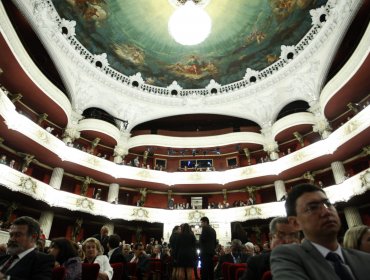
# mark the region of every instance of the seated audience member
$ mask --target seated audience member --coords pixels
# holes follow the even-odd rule
[[[54,256],[56,261],[55,265],[56,267],[61,266],[65,267],[66,272],[65,275],[65,280],[80,280],[81,278],[82,267],[81,266],[81,261],[78,255],[76,248],[73,243],[69,240],[65,238],[61,237],[62,238],[57,238],[52,240],[49,250],[49,254]]]
[[[366,252],[366,253],[370,253],[370,227],[365,225],[359,225],[361,226],[356,226],[348,229],[345,234],[344,239],[343,247],[349,249],[354,249]]]
[[[289,222],[298,230],[302,230],[304,234],[304,241],[300,244],[291,244],[277,247],[272,252],[270,260],[273,278],[274,280],[289,279],[308,279],[312,280],[333,279],[343,279],[362,280],[369,279],[370,271],[370,254],[355,250],[342,248],[336,239],[341,226],[340,220],[337,212],[335,208],[328,199],[324,190],[312,184],[307,183],[295,186],[288,195],[285,205]]]
[[[144,246],[140,243],[136,243],[134,246],[134,255],[132,259],[129,261],[132,263],[136,263],[136,275],[138,279],[139,280],[143,279],[147,279],[150,268],[150,259],[148,255],[147,256],[144,250]]]
[[[151,258],[158,259],[162,259],[162,246],[158,244],[156,245],[154,245],[151,256]]]
[[[100,243],[96,238],[90,237],[83,242],[83,249],[85,254],[85,258],[84,263],[97,263],[101,266],[100,267],[98,278],[100,280],[111,280],[113,275],[113,270],[111,266],[110,265],[108,257],[105,255],[103,255],[103,248]]]
[[[244,251],[244,249],[241,241],[237,239],[233,239],[231,242],[230,253],[227,253],[219,257],[219,260],[215,271],[216,277],[216,279],[223,279],[222,276],[222,267],[223,263],[227,262],[230,263],[246,263],[248,258],[251,257],[242,251]]]
[[[115,234],[113,234],[109,236],[108,241],[108,247],[109,251],[108,252],[108,256],[110,264],[115,263],[122,263],[124,266],[122,279],[128,279],[127,265],[127,261],[128,262],[123,254],[122,250],[120,246],[121,239],[119,235]]]
[[[122,249],[123,256],[124,256],[127,262],[130,262],[133,257],[133,253],[131,249],[131,245],[129,244],[123,244]]]
[[[54,257],[50,255],[40,252],[36,248],[36,243],[40,235],[40,226],[38,222],[32,218],[27,216],[16,218],[10,227],[9,236],[10,236],[7,245],[7,254],[1,257],[0,258],[0,280],[6,279],[41,280],[50,280],[52,275],[52,270],[54,266]]]
[[[269,226],[269,234],[271,246],[270,246],[272,250],[278,246],[282,244],[299,243],[299,232],[291,225],[286,217],[277,217],[272,219]],[[265,272],[270,270],[270,259],[271,251],[267,250],[258,255],[254,256],[250,258],[247,262],[247,268],[242,276],[239,280],[260,280]]]

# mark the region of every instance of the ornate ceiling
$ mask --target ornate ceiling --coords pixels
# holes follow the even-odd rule
[[[183,88],[193,89],[206,87],[212,78],[221,85],[232,83],[243,79],[247,68],[259,71],[271,65],[279,59],[282,45],[288,46],[297,44],[312,27],[312,21],[309,11],[326,4],[326,0],[291,0],[287,1],[275,0],[255,0],[251,1],[239,0],[228,1],[218,0],[212,0],[204,9],[210,16],[212,20],[212,30],[210,36],[201,44],[193,46],[183,46],[176,42],[169,34],[167,26],[170,17],[175,9],[167,0],[142,0],[130,1],[78,0],[60,1],[52,0],[61,18],[76,22],[75,30],[77,39],[93,54],[106,53],[109,66],[127,76],[131,76],[140,72],[145,83],[163,87],[167,87],[175,80]]]

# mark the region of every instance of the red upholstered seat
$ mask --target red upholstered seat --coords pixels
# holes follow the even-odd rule
[[[222,271],[222,275],[224,280],[232,280],[230,279],[229,278],[229,268],[233,263],[228,262],[224,262],[223,264],[222,262],[222,268],[221,266]]]
[[[124,269],[124,264],[122,263],[111,263],[111,267],[113,268],[113,275],[112,280],[121,280],[123,275]]]
[[[238,267],[235,274],[235,280],[239,280],[240,276],[241,278],[244,273],[246,269],[246,267]]]
[[[272,275],[271,271],[266,271],[263,275],[261,279],[262,280],[272,280]]]
[[[100,267],[100,265],[96,263],[88,264],[90,263],[82,263],[82,276],[81,280],[95,280],[97,279]]]
[[[58,266],[60,267],[55,267],[52,271],[52,280],[64,280],[65,278],[65,268],[62,266]]]
[[[229,280],[233,280],[235,279],[236,271],[239,268],[246,268],[246,263],[234,263],[230,265],[228,269],[228,278]]]

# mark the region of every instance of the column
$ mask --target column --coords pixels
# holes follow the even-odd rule
[[[107,202],[111,203],[116,201],[116,198],[118,202],[119,192],[119,184],[115,183],[113,183],[109,185],[109,188]]]
[[[67,144],[71,143],[76,139],[80,138],[80,133],[78,129],[78,123],[83,117],[82,115],[76,112],[72,111],[67,126],[64,131],[62,138],[63,142]]]
[[[120,137],[114,149],[114,155],[113,153],[115,163],[120,164],[122,163],[123,159],[128,153],[129,148],[128,146],[128,142],[130,138],[131,134],[127,132],[123,131],[120,132]]]
[[[107,227],[109,232],[107,233],[110,235],[112,235],[114,232],[114,224],[111,222],[109,222],[103,225]]]
[[[322,140],[328,138],[331,133],[332,129],[330,126],[329,122],[326,118],[322,108],[318,100],[314,100],[310,102],[309,101],[310,105],[309,111],[314,114],[315,122],[313,125],[313,130],[314,132],[318,132],[321,136]]]
[[[345,176],[345,169],[343,163],[339,161],[337,161],[332,163],[331,162],[331,167],[333,172],[334,178],[336,184],[339,184],[345,181],[346,177]]]
[[[40,226],[42,229],[44,234],[45,234],[47,240],[49,238],[50,232],[52,225],[54,216],[54,212],[50,211],[43,211],[39,219]]]
[[[346,207],[344,210],[345,217],[349,228],[360,225],[363,225],[363,223],[360,215],[358,209],[357,209],[353,207]]]
[[[274,140],[272,133],[272,124],[269,122],[267,123],[262,124],[261,134],[264,136],[264,140],[265,142],[263,146],[263,150],[268,153],[270,160],[277,160],[279,157],[279,153],[278,155],[279,149],[278,143]]]
[[[52,174],[49,185],[54,188],[58,190],[60,190],[63,177],[64,171],[64,169],[62,168],[57,168],[59,167],[55,168],[54,167]]]
[[[286,191],[285,184],[283,180],[278,180],[274,182],[276,197],[277,201],[280,201],[285,195],[286,197]]]

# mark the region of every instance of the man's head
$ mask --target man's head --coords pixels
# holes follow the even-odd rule
[[[238,239],[233,239],[231,242],[231,253],[233,253],[233,255],[238,255],[242,253],[240,252],[242,252],[244,248],[242,242]]]
[[[31,248],[34,248],[37,241],[40,235],[40,226],[38,222],[34,219],[27,216],[23,216],[16,219],[11,225],[9,234],[10,236],[9,240],[7,244],[7,248],[8,254],[12,255],[16,255],[25,251]]]
[[[285,205],[289,222],[296,227],[297,230],[302,230],[306,239],[322,245],[335,241],[341,225],[338,214],[335,208],[328,199],[325,192],[320,188],[311,184],[301,184],[294,187],[288,195]]]
[[[113,234],[109,236],[108,241],[108,246],[110,250],[119,247],[121,240],[120,236],[116,234]]]
[[[162,249],[162,246],[158,244],[153,247],[153,252],[154,254],[158,254],[161,253]]]
[[[138,257],[144,254],[145,254],[144,247],[144,245],[140,243],[136,243],[134,246],[134,253],[136,257]]]
[[[299,232],[293,225],[289,224],[288,218],[284,217],[277,217],[273,219],[272,219],[270,223],[269,228],[270,244],[271,242],[270,248],[273,249],[277,246],[281,244],[299,243]]]
[[[109,232],[109,230],[107,226],[103,226],[100,231],[101,236],[103,237],[108,236]]]
[[[208,217],[204,217],[206,216],[202,217],[200,220],[202,228],[204,226],[205,226],[209,225],[209,221]]]

